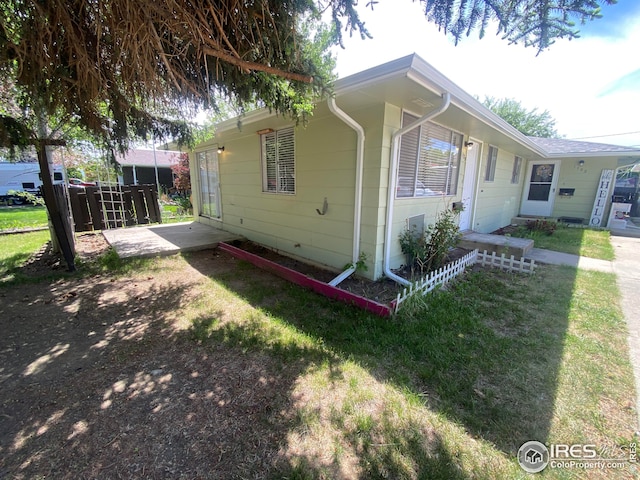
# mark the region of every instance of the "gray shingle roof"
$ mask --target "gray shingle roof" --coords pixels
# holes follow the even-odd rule
[[[600,153],[604,154],[619,153],[636,153],[640,156],[640,149],[630,147],[600,143],[552,138],[528,137],[533,142],[550,154],[596,154]]]

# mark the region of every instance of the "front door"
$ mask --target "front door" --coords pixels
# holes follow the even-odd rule
[[[545,216],[550,216],[552,213],[560,165],[560,161],[544,161],[542,162],[529,162],[521,207],[520,215]]]
[[[476,181],[477,161],[481,149],[482,143],[474,139],[470,139],[471,144],[467,148],[467,152],[462,190],[462,196],[461,200],[463,204],[463,210],[460,214],[459,221],[459,227],[461,231],[471,230],[473,226],[472,224],[475,205],[473,204]]]

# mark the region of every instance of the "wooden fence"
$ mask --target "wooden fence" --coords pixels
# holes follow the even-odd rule
[[[395,302],[393,302],[394,311],[397,312],[401,303],[413,295],[419,293],[424,295],[438,287],[445,284],[465,271],[467,267],[479,263],[483,266],[489,266],[522,273],[533,273],[535,268],[535,263],[534,259],[528,260],[523,257],[519,260],[515,260],[513,255],[508,259],[503,253],[500,257],[494,252],[488,254],[486,250],[481,253],[476,249],[463,257],[435,271],[431,272],[426,276],[410,285],[397,295]]]
[[[98,230],[153,223],[161,223],[161,216],[157,192],[155,185],[137,185],[121,186],[108,186],[77,188],[69,188],[69,194],[76,232]]]

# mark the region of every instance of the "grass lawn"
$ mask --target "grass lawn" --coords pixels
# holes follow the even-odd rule
[[[518,465],[515,454],[523,443],[534,439],[549,444],[593,444],[602,458],[628,458],[637,428],[634,382],[626,342],[626,325],[618,303],[619,296],[614,275],[565,267],[539,266],[535,275],[506,274],[495,270],[471,272],[442,290],[406,303],[396,318],[386,320],[329,300],[260,271],[245,262],[233,262],[233,268],[208,273],[203,264],[218,260],[195,253],[141,262],[135,270],[126,270],[126,262],[113,262],[114,275],[130,274],[129,284],[167,274],[167,284],[179,293],[180,307],[165,311],[155,309],[162,298],[151,295],[145,301],[155,316],[175,317],[181,337],[188,340],[180,361],[198,363],[192,352],[235,351],[237,366],[226,365],[232,373],[241,371],[243,365],[268,363],[280,387],[273,403],[256,405],[252,412],[256,430],[273,429],[279,459],[268,478],[313,479],[353,478],[496,479],[530,478]],[[553,479],[591,478],[638,478],[637,466],[628,463],[623,470],[547,468],[539,477]],[[255,439],[255,455],[272,442],[271,437]],[[99,298],[119,298],[117,292],[104,291]],[[122,320],[128,319],[132,308],[123,308]],[[248,471],[246,477],[265,473]],[[264,377],[265,385],[276,380]]]
[[[193,215],[183,213],[181,208],[177,205],[162,204],[161,208],[162,220],[163,223],[175,223],[182,222],[193,221]]]
[[[616,300],[618,294],[614,275],[550,266],[541,268],[532,276],[487,272],[472,273],[446,290],[413,302],[392,320],[378,318],[322,299],[299,288],[255,279],[251,267],[247,265],[228,277],[211,279],[202,290],[198,301],[182,312],[196,342],[215,350],[221,343],[238,347],[248,355],[271,355],[285,365],[300,365],[291,394],[295,404],[295,421],[283,450],[289,462],[278,478],[525,478],[515,458],[519,447],[528,440],[562,444],[594,443],[604,458],[627,457],[636,427],[633,379],[626,344],[626,325]],[[616,471],[579,471],[579,478],[615,478]],[[544,478],[575,478],[575,471],[546,469]],[[635,466],[626,467],[624,479]]]
[[[611,234],[606,230],[597,230],[585,228],[570,227],[559,223],[555,231],[552,235],[547,235],[541,232],[530,232],[524,227],[519,228],[512,236],[534,239],[535,248],[540,248],[605,260],[614,260],[614,252],[609,240]]]
[[[12,207],[0,207],[0,230],[7,230],[23,228],[27,228],[47,226],[48,222],[47,217],[46,208],[42,206],[14,206]]]
[[[12,281],[15,277],[14,270],[24,263],[32,254],[43,246],[50,238],[50,233],[48,229],[47,230],[25,233],[5,235],[0,235],[0,284]]]

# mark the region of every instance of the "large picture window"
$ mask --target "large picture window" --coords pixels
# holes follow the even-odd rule
[[[462,140],[461,134],[431,122],[427,122],[403,135],[401,140],[396,197],[415,197],[449,195],[455,195],[457,190],[458,175],[460,163]],[[405,112],[403,116],[403,125],[410,124],[418,118]]]
[[[295,194],[295,147],[294,128],[289,128],[264,134],[261,135],[261,148],[263,180],[263,192],[269,192],[287,194]]]

